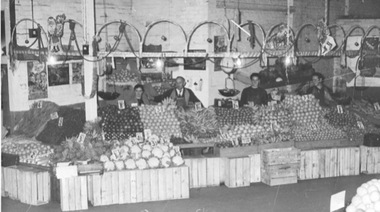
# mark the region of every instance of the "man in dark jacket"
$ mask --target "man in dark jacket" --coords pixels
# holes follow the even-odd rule
[[[251,82],[251,86],[244,89],[243,90],[241,95],[240,106],[249,105],[249,103],[256,105],[267,105],[268,99],[268,95],[265,89],[259,87],[260,81],[260,76],[258,73],[254,73],[250,75]]]
[[[176,78],[176,84],[175,88],[170,89],[167,91],[163,93],[164,94],[155,98],[155,101],[159,102],[165,99],[166,98],[170,98],[176,101],[177,105],[177,106],[185,108],[195,104],[196,102],[200,102],[200,101],[195,95],[192,90],[189,89],[184,87],[186,83],[184,78],[180,76]]]
[[[314,73],[312,76],[312,80],[313,86],[311,87],[307,90],[307,94],[313,94],[316,99],[318,99],[321,106],[328,106],[333,105],[334,101],[331,96],[330,93],[331,93],[330,89],[323,84],[323,82],[324,78],[322,74],[318,73]]]

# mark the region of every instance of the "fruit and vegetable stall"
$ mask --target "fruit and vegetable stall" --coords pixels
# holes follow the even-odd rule
[[[83,210],[88,208],[88,201],[94,206],[189,198],[189,189],[194,188],[225,185],[229,187],[242,187],[261,182],[271,186],[284,184],[295,183],[299,180],[355,175],[362,173],[380,173],[380,148],[372,145],[380,132],[379,126],[365,117],[370,116],[374,119],[379,119],[380,111],[370,108],[372,104],[363,100],[354,100],[350,105],[327,108],[321,107],[312,94],[303,96],[286,94],[283,101],[262,106],[251,106],[238,108],[213,106],[207,108],[184,110],[176,107],[175,102],[166,100],[161,104],[135,107],[125,106],[122,110],[113,104],[98,109],[99,119],[94,122],[84,122],[82,110],[73,110],[71,116],[67,115],[69,108],[59,107],[49,102],[38,103],[28,111],[18,126],[17,135],[5,139],[2,144],[2,195],[33,205],[45,204],[53,200],[60,201],[62,211]],[[39,117],[44,124],[29,126],[35,117]],[[361,208],[360,201],[354,200],[349,208]],[[366,195],[362,189],[358,189],[358,196]],[[20,128],[25,127],[25,132],[33,132],[26,135]],[[377,207],[375,193],[374,200],[373,206]]]

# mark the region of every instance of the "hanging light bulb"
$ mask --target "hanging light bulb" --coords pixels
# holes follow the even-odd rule
[[[161,58],[157,60],[156,63],[156,67],[159,71],[160,70],[163,68],[164,64],[163,60]]]
[[[292,58],[290,56],[286,56],[285,59],[284,63],[285,61],[285,66],[290,66],[292,63]]]
[[[237,68],[241,68],[242,66],[242,61],[239,55],[238,59],[237,57],[235,61],[235,65]]]
[[[49,55],[48,58],[47,62],[50,64],[55,64],[57,61],[56,57],[52,55]]]

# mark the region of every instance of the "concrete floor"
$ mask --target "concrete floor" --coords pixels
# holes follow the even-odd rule
[[[375,178],[380,179],[380,174],[375,175],[365,175],[300,181],[296,184],[271,187],[261,183],[251,184],[250,187],[230,189],[224,186],[198,189],[191,189],[190,194],[190,199],[131,204],[118,205],[95,207],[90,206],[88,211],[99,212],[105,211],[110,212],[120,212],[124,211],[135,212],[159,212],[170,211],[177,212],[181,211],[190,212],[230,212],[234,211],[281,212],[329,212],[330,196],[335,193],[346,190],[346,203],[348,203],[355,194],[357,188],[363,183]],[[55,202],[45,205],[39,207],[26,205],[8,198],[2,198],[2,204],[1,211],[6,212],[50,212],[61,211],[59,203]],[[338,212],[344,211],[343,209]]]

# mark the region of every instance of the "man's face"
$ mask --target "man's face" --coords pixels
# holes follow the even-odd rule
[[[257,88],[260,82],[259,78],[257,76],[253,76],[255,77],[252,77],[251,82],[251,84],[253,88]]]
[[[315,86],[319,86],[321,84],[322,80],[322,78],[321,80],[318,76],[314,76],[312,77],[312,81],[314,85]]]
[[[184,87],[185,83],[181,78],[177,78],[176,81],[176,87],[178,90],[182,90]]]

